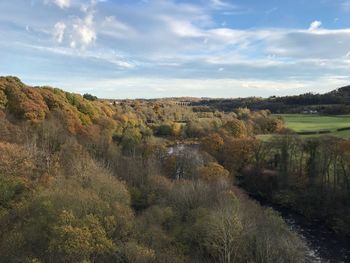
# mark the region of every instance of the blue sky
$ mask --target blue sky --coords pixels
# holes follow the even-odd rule
[[[0,75],[17,75],[27,83],[33,85],[49,85],[80,93],[88,92],[104,98],[125,98],[185,96],[206,97],[235,97],[297,94],[307,92],[325,92],[350,83],[350,0],[194,0],[190,1],[178,0],[12,0],[0,2]]]

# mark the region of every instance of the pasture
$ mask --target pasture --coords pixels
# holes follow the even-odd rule
[[[286,127],[293,130],[298,133],[304,136],[319,136],[323,134],[330,135],[342,138],[350,138],[350,129],[348,130],[339,131],[339,129],[350,128],[350,115],[324,116],[319,115],[301,114],[283,114],[279,115],[285,120]],[[316,133],[314,134],[307,134],[309,133]]]

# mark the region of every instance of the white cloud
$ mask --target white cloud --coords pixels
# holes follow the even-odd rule
[[[62,43],[64,38],[64,34],[66,29],[66,27],[65,23],[61,22],[57,22],[54,27],[54,31],[53,34],[54,38],[58,43]]]
[[[252,31],[238,30],[227,28],[214,28],[216,29],[211,29],[207,31],[208,37],[213,43],[224,45],[237,44],[243,46],[254,39],[258,39],[261,38],[264,31]]]
[[[73,21],[71,26],[68,27],[64,22],[60,22],[56,23],[54,27],[53,34],[55,41],[60,44],[64,44],[64,38],[69,39],[69,43],[70,47],[75,48],[85,48],[89,46],[94,43],[97,37],[93,22],[93,17],[90,15],[83,19],[77,18]]]
[[[322,22],[317,20],[314,21],[310,24],[309,31],[314,31],[320,28],[322,24]]]
[[[272,32],[269,38],[265,39],[266,50],[271,54],[275,54],[281,57],[285,57],[291,59],[303,59],[307,58],[318,59],[328,59],[343,58],[345,54],[350,50],[348,44],[350,41],[350,29],[319,29],[314,31],[304,30],[283,30]]]
[[[211,11],[196,5],[185,4],[172,1],[149,1],[147,5],[143,5],[144,10],[129,9],[125,12],[116,8],[109,13],[114,15],[107,16],[97,11],[96,0],[83,7],[84,16],[72,18],[64,22],[66,28],[55,28],[54,36],[57,42],[68,45],[74,48],[86,48],[90,47],[109,48],[115,48],[122,54],[126,55],[144,64],[152,63],[163,64],[169,64],[195,63],[198,59],[208,61],[215,61],[218,57],[222,57],[224,62],[229,57],[235,58],[235,54],[239,54],[241,60],[252,61],[252,54],[259,54],[259,61],[266,60],[256,65],[267,66],[274,65],[284,60],[317,59],[324,59],[343,58],[349,50],[347,44],[350,40],[350,29],[327,29],[321,28],[322,23],[318,21],[312,22],[309,29],[294,29],[274,28],[242,30],[210,24]],[[229,2],[215,1],[216,5],[222,6]],[[186,63],[180,60],[185,57]]]
[[[70,7],[71,3],[70,0],[54,0],[54,3],[59,7],[63,9],[66,8]]]
[[[80,18],[76,19],[73,25],[73,29],[71,44],[72,47],[77,47],[75,46],[79,45],[82,47],[86,47],[93,43],[96,39],[96,32],[94,26],[94,17],[93,13],[89,13],[84,19],[80,19]]]
[[[172,32],[181,37],[202,37],[204,36],[201,30],[192,24],[191,21],[185,20],[181,20],[174,18],[170,16],[165,16],[161,17],[161,19],[166,22],[169,26]]]
[[[228,3],[222,0],[210,0],[210,3],[213,8],[218,9],[232,9],[236,8],[236,6],[230,3]]]
[[[118,20],[113,16],[107,16],[109,17],[105,17],[104,21],[101,23],[100,28],[100,33],[112,37],[117,38],[121,38],[126,39],[124,38],[129,38],[129,39],[136,36],[137,32],[131,27],[125,23],[122,22]]]
[[[70,57],[74,57],[89,60],[94,60],[94,61],[98,60],[116,65],[121,69],[132,69],[136,67],[136,63],[130,61],[126,58],[117,54],[112,50],[104,50],[104,52],[100,52],[84,50],[74,50],[70,48],[64,47],[48,47],[42,46],[28,45],[21,43],[20,46],[28,48],[37,50],[43,52],[48,52],[53,54],[57,54]]]
[[[95,28],[95,12],[94,8],[96,4],[96,0],[92,0],[86,7],[83,11],[85,17],[82,18],[78,17],[73,18],[65,23],[61,21],[56,23],[53,30],[53,34],[54,38],[59,44],[63,44],[65,38],[69,44],[70,48],[85,48],[89,46],[95,42],[97,38],[97,34]]]

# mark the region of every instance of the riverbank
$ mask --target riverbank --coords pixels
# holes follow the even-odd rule
[[[270,207],[279,212],[280,214],[291,230],[295,232],[304,240],[308,247],[308,262],[333,263],[350,262],[350,238],[338,235],[318,220],[311,221],[302,215],[288,208],[275,204],[270,203],[268,200],[256,195],[248,194],[253,199],[257,201],[261,205],[265,207]]]
[[[321,221],[311,220],[296,212],[291,209],[271,202],[263,197],[246,192],[242,186],[238,187],[248,196],[252,199],[256,201],[262,206],[271,208],[278,212],[292,231],[297,234],[304,241],[307,246],[307,255],[306,262],[315,263],[335,263],[350,262],[350,239],[339,235],[335,233],[323,223]],[[179,155],[187,149],[198,150],[198,144],[189,143],[185,144],[177,143],[168,148],[168,154],[173,155]]]

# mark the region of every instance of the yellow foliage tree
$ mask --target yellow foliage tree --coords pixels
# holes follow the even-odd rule
[[[200,168],[199,168],[198,172],[200,177],[201,178],[207,181],[218,181],[224,179],[228,179],[229,177],[229,171],[228,171],[222,166],[217,163],[213,162],[211,162],[207,164],[207,165]]]
[[[236,119],[232,119],[234,120],[229,121],[224,125],[224,129],[228,131],[230,135],[231,135],[236,138],[241,138],[246,136],[247,134],[247,130],[245,125],[243,121]]]

